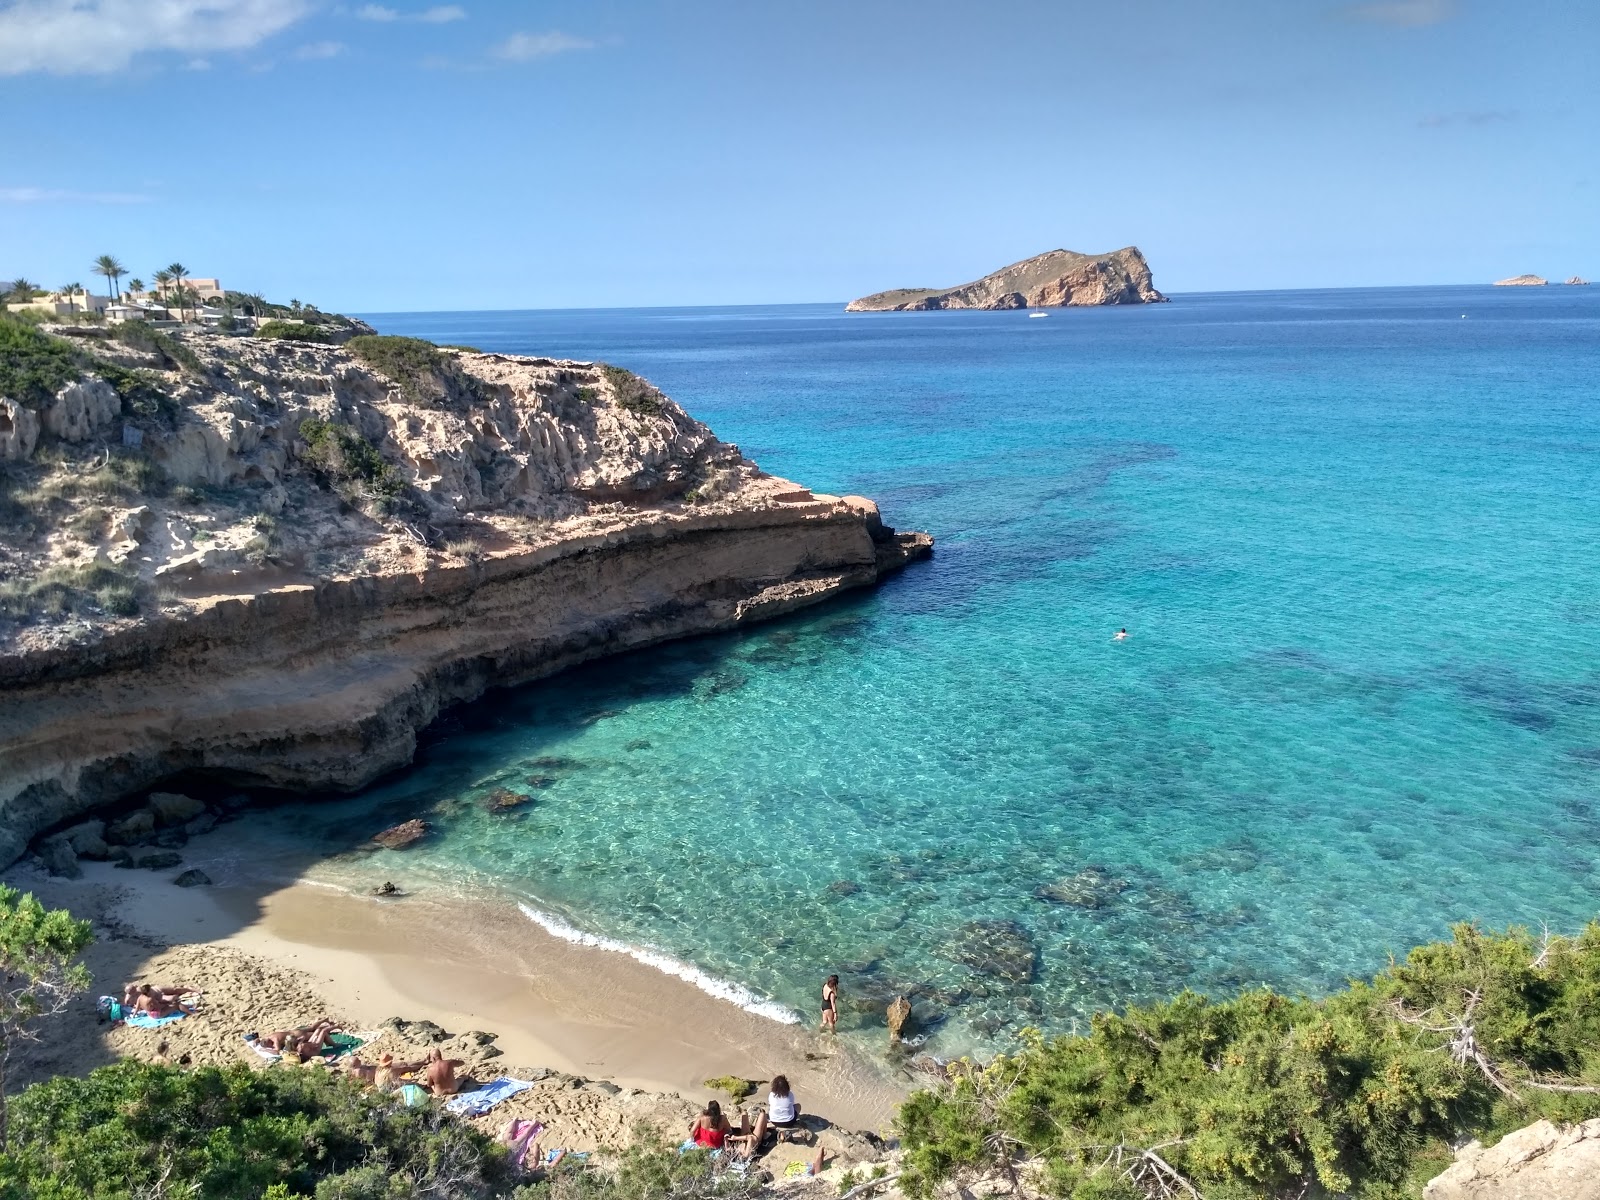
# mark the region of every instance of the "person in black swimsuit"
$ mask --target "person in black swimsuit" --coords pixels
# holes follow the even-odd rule
[[[822,989],[822,1024],[824,1029],[830,1032],[836,1032],[837,1018],[837,1005],[839,990],[839,976],[835,974],[829,976]]]

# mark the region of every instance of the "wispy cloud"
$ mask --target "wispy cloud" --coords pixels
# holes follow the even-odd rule
[[[366,4],[355,12],[357,19],[383,23],[402,21],[412,21],[431,24],[442,24],[466,19],[467,13],[463,7],[454,4],[435,6],[420,11],[404,13],[396,9],[376,4]]]
[[[1350,19],[1375,23],[1401,28],[1420,28],[1439,24],[1455,16],[1457,11],[1457,0],[1374,0],[1374,2],[1348,4],[1338,11]]]
[[[306,61],[324,60],[336,57],[343,53],[346,48],[343,44],[335,41],[320,41],[299,46],[294,52],[294,57],[299,60]]]
[[[1422,128],[1441,128],[1451,126],[1483,126],[1513,122],[1519,119],[1520,114],[1513,110],[1489,110],[1485,111],[1468,111],[1426,115],[1418,122]]]
[[[309,0],[17,0],[0,6],[0,76],[43,71],[58,74],[106,74],[124,70],[135,56],[148,52],[174,51],[189,55],[250,48],[301,20],[312,9]]]
[[[91,192],[33,187],[0,187],[0,202],[16,204],[51,203],[124,204],[138,204],[148,202],[153,198],[145,194],[116,192]]]
[[[494,49],[493,56],[504,61],[515,62],[528,62],[569,52],[591,49],[596,45],[591,41],[560,32],[534,33],[516,32]]]

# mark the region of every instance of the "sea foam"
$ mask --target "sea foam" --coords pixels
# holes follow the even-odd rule
[[[685,981],[711,996],[731,1003],[750,1013],[784,1024],[801,1024],[801,1017],[792,1009],[776,1001],[762,997],[742,985],[718,978],[661,951],[634,946],[618,940],[582,931],[561,918],[519,902],[518,906],[524,915],[551,935],[574,944],[624,954],[638,962]]]

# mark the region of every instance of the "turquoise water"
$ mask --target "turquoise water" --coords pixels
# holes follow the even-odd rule
[[[820,979],[838,970],[848,998],[874,1003],[912,985],[948,1019],[933,1036],[941,1052],[993,1045],[1024,1022],[1060,1029],[1098,1008],[1190,988],[1222,994],[1253,983],[1321,990],[1465,919],[1578,926],[1600,906],[1600,289],[1450,288],[1187,296],[1166,307],[1053,312],[844,315],[832,307],[571,313],[421,314],[373,317],[380,329],[500,350],[605,358],[642,372],[769,469],[820,489],[874,495],[893,524],[933,531],[938,555],[877,591],[759,629],[635,654],[489,699],[444,723],[412,770],[357,800],[292,813],[318,831],[430,812],[442,832],[404,866],[445,886],[490,887],[581,930],[657,950],[814,1018]],[[497,786],[534,797],[521,815],[489,815],[478,802]],[[846,1029],[882,1020],[847,1010]]]

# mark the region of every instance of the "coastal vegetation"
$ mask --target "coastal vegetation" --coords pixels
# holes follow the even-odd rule
[[[1450,1162],[1452,1143],[1466,1134],[1492,1140],[1539,1117],[1568,1122],[1600,1115],[1600,922],[1573,937],[1534,937],[1519,928],[1497,936],[1463,923],[1450,941],[1421,946],[1374,977],[1323,999],[1288,997],[1260,988],[1223,1001],[1185,992],[1169,1002],[1096,1015],[1085,1034],[1050,1038],[1030,1030],[1017,1050],[982,1065],[966,1060],[951,1065],[945,1083],[912,1096],[898,1118],[906,1159],[902,1188],[923,1197],[943,1182],[1028,1176],[1047,1192],[1088,1200],[1137,1200],[1152,1196],[1203,1195],[1210,1200],[1305,1194],[1317,1188],[1370,1200],[1394,1200],[1419,1194],[1421,1183]]]
[[[603,363],[598,367],[612,390],[618,405],[637,416],[656,416],[663,411],[661,393],[655,388],[629,370]]]
[[[333,340],[331,333],[319,325],[298,321],[291,321],[275,318],[264,321],[255,331],[255,336],[263,338],[271,338],[304,342],[316,344],[330,344]]]
[[[345,344],[346,350],[396,383],[409,404],[434,404],[443,396],[473,394],[474,384],[461,370],[454,356],[425,340],[404,336],[365,334],[350,338]]]
[[[301,423],[299,433],[306,446],[303,462],[326,484],[352,505],[368,501],[382,505],[392,503],[404,492],[404,478],[382,455],[380,451],[351,427],[319,418],[309,418]]]

